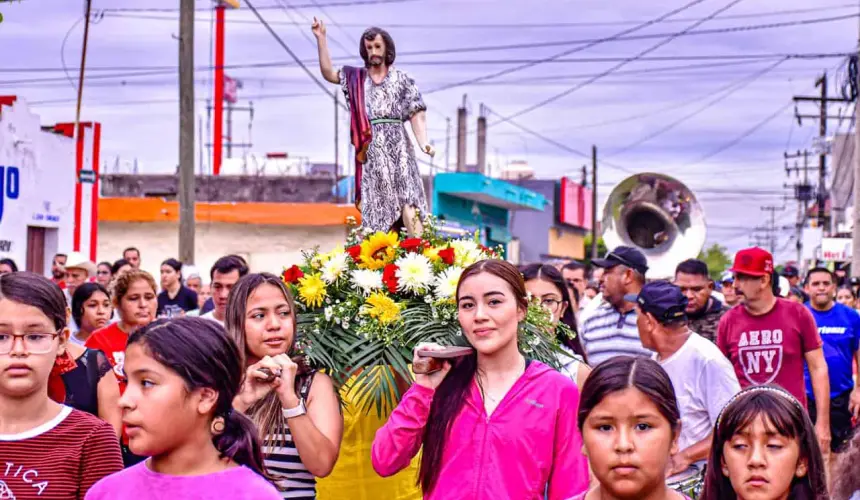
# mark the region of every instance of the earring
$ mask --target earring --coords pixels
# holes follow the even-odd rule
[[[222,434],[224,432],[226,425],[225,418],[220,416],[214,419],[211,425],[211,430],[213,434],[218,435]]]

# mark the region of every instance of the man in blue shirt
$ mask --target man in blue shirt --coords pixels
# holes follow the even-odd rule
[[[831,416],[831,450],[837,453],[851,436],[852,428],[852,418],[856,419],[860,414],[860,392],[853,381],[853,369],[855,362],[860,370],[860,317],[855,310],[835,302],[836,280],[832,272],[825,268],[814,268],[807,273],[806,288],[811,300],[806,304],[813,316],[823,343],[823,350],[829,373],[831,396],[830,408]],[[806,388],[809,399],[809,413],[815,421],[815,405],[808,370],[805,369]]]

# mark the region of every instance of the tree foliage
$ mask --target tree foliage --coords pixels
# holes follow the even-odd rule
[[[732,262],[727,248],[715,243],[700,253],[697,259],[704,261],[708,267],[710,278],[716,281],[719,280],[723,272],[731,266]]]
[[[591,262],[591,243],[592,241],[591,232],[584,237],[585,257],[583,260],[585,264],[590,266]],[[597,243],[598,251],[598,257],[604,257],[608,250],[602,237],[598,237]]]

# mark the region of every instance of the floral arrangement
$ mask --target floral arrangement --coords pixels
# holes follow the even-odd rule
[[[350,384],[349,390],[355,389],[361,409],[366,412],[375,409],[379,415],[387,414],[396,405],[412,378],[410,367],[414,347],[421,342],[435,342],[445,345],[466,345],[457,319],[456,290],[460,275],[470,265],[481,260],[500,258],[500,251],[480,245],[477,233],[473,238],[448,239],[439,234],[432,218],[428,218],[421,238],[407,238],[395,232],[369,232],[355,226],[355,220],[347,221],[352,225],[346,246],[321,254],[318,249],[303,252],[303,263],[285,269],[281,278],[292,289],[297,303],[300,346],[312,365],[326,369],[339,385]],[[558,365],[557,354],[561,352],[549,314],[533,300],[519,335],[520,349],[529,356],[554,366]]]

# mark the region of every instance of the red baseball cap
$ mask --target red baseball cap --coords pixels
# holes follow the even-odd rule
[[[752,276],[764,276],[769,275],[774,271],[773,258],[770,252],[758,247],[753,247],[740,250],[736,253],[733,266],[730,270],[731,272],[741,274]]]

